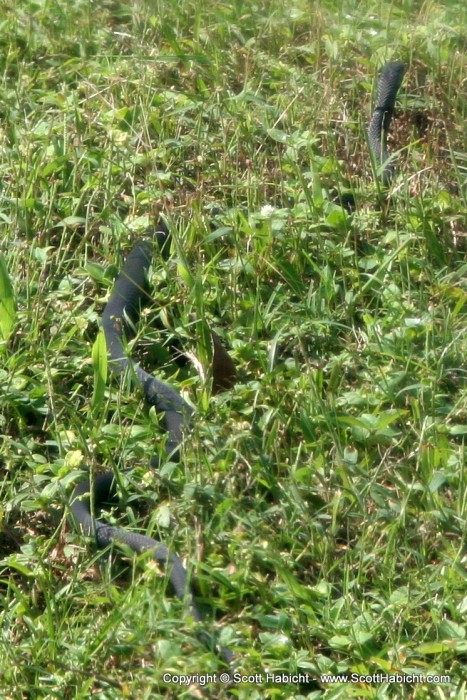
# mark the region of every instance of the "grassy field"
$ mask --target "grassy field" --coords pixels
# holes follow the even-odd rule
[[[120,0],[0,0],[0,699],[293,698],[467,698],[467,480],[466,303],[465,10],[463,2],[258,1]],[[180,389],[197,410],[180,466],[167,462],[155,473],[147,467],[154,451],[163,448],[163,429],[136,389],[109,376],[104,397],[96,390],[92,351],[102,310],[127,251],[162,210],[173,233],[172,257],[150,271],[155,303],[145,311],[134,353],[146,368]],[[135,531],[152,533],[185,559],[201,600],[212,604],[207,626],[236,651],[241,674],[309,674],[302,682],[174,685],[163,674],[221,673],[223,662],[197,639],[196,625],[150,562],[103,555],[69,521],[69,501],[73,486],[92,470],[115,469],[122,487],[122,506],[106,516]],[[387,60],[404,60],[410,66],[401,90],[389,149],[397,154],[397,172],[388,198],[380,191],[369,165],[366,131],[377,74]],[[221,335],[239,368],[234,390],[210,396],[208,352],[197,331],[207,323]],[[446,676],[440,682],[326,682],[323,674]],[[167,349],[175,337],[197,361],[195,366],[176,367]]]

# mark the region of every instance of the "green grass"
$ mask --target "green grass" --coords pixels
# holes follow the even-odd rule
[[[187,561],[202,600],[214,600],[211,626],[237,651],[241,673],[307,673],[318,679],[310,684],[236,685],[229,695],[240,698],[466,698],[467,690],[466,459],[466,322],[464,81],[465,9],[458,2],[271,2],[117,1],[2,0],[0,18],[0,650],[0,698],[200,698],[200,685],[180,688],[163,682],[163,674],[220,673],[222,662],[197,639],[196,627],[150,562],[102,556],[69,523],[69,493],[89,470],[114,469],[120,474],[124,505],[107,518],[162,539]],[[154,305],[145,312],[135,353],[147,367],[183,390],[196,409],[194,430],[187,441],[181,465],[166,464],[155,474],[146,465],[164,440],[156,416],[148,414],[137,391],[111,378],[105,389],[95,384],[92,356],[100,315],[124,256],[162,209],[175,236],[171,261],[153,266]],[[401,91],[390,151],[400,150],[390,200],[377,195],[364,137],[375,77],[384,61],[404,59],[410,66]],[[175,335],[206,367],[209,354],[197,338],[193,316],[215,328],[231,349],[240,377],[233,391],[214,397],[195,370],[170,364],[166,347]],[[448,674],[450,681],[436,684],[324,683],[321,673]],[[352,191],[357,202],[353,214],[339,206],[339,196]],[[208,697],[224,698],[230,692],[211,684]],[[155,319],[163,319],[167,332],[153,330]]]

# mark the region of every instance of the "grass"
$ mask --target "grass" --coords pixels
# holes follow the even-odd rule
[[[155,698],[159,697],[318,698],[465,698],[467,693],[466,472],[466,288],[464,95],[462,91],[465,11],[462,3],[369,2],[211,2],[138,0],[128,5],[114,1],[2,0],[0,42],[0,252],[0,430],[0,609],[1,629],[0,694],[2,698]],[[182,389],[196,408],[196,419],[181,465],[165,464],[154,474],[146,465],[164,440],[156,416],[147,413],[137,391],[112,379],[104,389],[95,385],[92,355],[101,311],[126,253],[162,209],[175,236],[171,261],[153,266],[154,305],[146,310],[136,348],[145,366]],[[214,600],[210,623],[237,652],[241,673],[310,674],[310,683],[185,686],[164,683],[163,674],[220,673],[222,662],[197,640],[196,628],[150,563],[101,555],[68,522],[71,489],[90,471],[105,468],[119,472],[124,498],[121,510],[107,515],[136,530],[153,533],[187,560],[202,601]],[[382,63],[395,58],[408,63],[390,148],[397,156],[398,171],[389,200],[380,196],[371,173],[364,135],[375,77]],[[208,371],[209,353],[197,339],[198,322],[207,322],[227,341],[240,377],[233,391],[211,398],[208,379],[169,363],[167,347],[176,336]],[[325,683],[325,673],[446,675],[443,683]],[[351,191],[357,204],[352,212],[339,204]],[[155,331],[153,321],[163,321],[165,332]]]

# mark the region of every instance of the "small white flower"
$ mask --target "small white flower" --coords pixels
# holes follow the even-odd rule
[[[274,215],[276,211],[275,207],[271,205],[265,205],[261,208],[260,212],[261,216],[265,218],[273,218]]]

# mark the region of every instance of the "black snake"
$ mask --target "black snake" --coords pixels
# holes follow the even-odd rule
[[[178,461],[183,434],[189,427],[192,410],[175,389],[147,372],[127,357],[122,339],[131,337],[133,323],[137,322],[141,303],[147,295],[146,275],[156,248],[163,254],[168,250],[169,238],[167,227],[161,222],[156,230],[154,239],[145,239],[138,242],[127,257],[102,316],[102,324],[113,371],[118,374],[130,371],[138,381],[147,404],[163,414],[167,432],[166,451],[172,461]],[[155,561],[168,565],[170,581],[178,597],[188,601],[190,612],[196,621],[201,622],[203,617],[195,602],[188,581],[187,573],[181,560],[162,543],[152,538],[109,525],[94,517],[103,504],[113,499],[115,486],[113,472],[105,472],[95,477],[92,482],[84,481],[75,488],[71,503],[71,510],[75,519],[79,523],[86,534],[95,536],[98,546],[106,547],[115,542],[125,545],[137,553],[150,552]],[[228,665],[232,665],[233,655],[230,649],[214,644]],[[199,634],[209,645],[212,641],[205,631]]]
[[[139,318],[141,302],[148,296],[146,275],[156,249],[164,256],[168,255],[169,241],[168,230],[164,224],[159,224],[152,239],[145,239],[138,242],[127,257],[102,316],[102,325],[105,335],[113,372],[119,374],[130,372],[137,380],[148,406],[153,406],[164,415],[167,434],[166,451],[172,460],[178,460],[180,444],[191,423],[192,410],[175,389],[148,373],[126,356],[123,340],[131,336],[131,327]],[[200,623],[203,617],[195,602],[182,561],[162,543],[149,537],[106,524],[94,516],[105,502],[111,501],[114,494],[114,476],[112,472],[106,472],[81,483],[75,488],[71,501],[71,510],[75,520],[86,534],[94,536],[99,547],[106,547],[114,543],[124,544],[137,553],[150,552],[155,560],[168,566],[170,580],[177,596],[188,602],[190,613]],[[369,127],[369,142],[376,164],[383,167],[383,183],[389,183],[394,169],[388,161],[386,139],[397,93],[402,81],[406,65],[397,61],[384,66],[379,82],[376,106]],[[212,638],[206,632],[202,632],[203,640],[215,647],[229,667],[233,668],[233,654],[231,650],[212,642]],[[213,338],[215,347],[219,350],[217,340]]]
[[[406,64],[398,61],[386,64],[381,73],[378,83],[376,105],[368,129],[368,139],[370,147],[376,166],[383,168],[381,176],[384,184],[388,185],[392,178],[394,170],[394,164],[390,162],[387,147],[387,136],[392,118],[396,97],[406,70]]]

